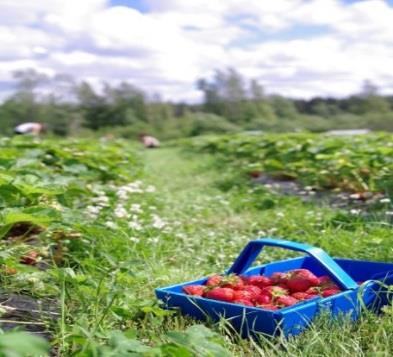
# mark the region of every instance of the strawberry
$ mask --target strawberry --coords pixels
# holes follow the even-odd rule
[[[320,297],[320,295],[318,294],[310,294],[306,292],[297,292],[292,294],[291,295],[291,296],[301,301],[311,299],[316,297]]]
[[[274,272],[270,278],[272,282],[272,283],[276,285],[276,284],[285,283],[287,279],[287,274],[285,273],[279,272]]]
[[[243,280],[239,277],[234,275],[230,275],[223,278],[220,284],[221,287],[227,287],[236,290],[242,290],[245,284]]]
[[[254,178],[258,178],[261,174],[261,172],[256,170],[252,171],[249,172],[250,177]]]
[[[213,275],[208,278],[206,284],[208,286],[218,286],[221,282],[223,278],[219,275]]]
[[[251,292],[246,290],[236,290],[234,293],[234,300],[254,300],[254,293]]]
[[[259,287],[252,285],[246,285],[242,290],[242,291],[246,291],[251,293],[252,295],[252,300],[253,300],[258,296],[260,295],[262,291]]]
[[[253,285],[257,286],[261,288],[272,285],[272,282],[270,278],[265,276],[251,276],[246,278],[248,279],[246,280],[247,284]]]
[[[293,269],[289,274],[286,284],[291,292],[304,292],[310,288],[310,287],[318,285],[319,279],[310,271],[306,269]]]
[[[328,288],[322,291],[322,295],[323,297],[327,297],[340,293],[338,292],[342,291],[336,288]]]
[[[307,299],[308,300],[309,299],[318,298],[321,296],[318,294],[307,294],[306,300]]]
[[[262,294],[264,294],[270,297],[270,298],[274,298],[279,296],[286,295],[288,294],[288,290],[282,288],[278,286],[270,286],[262,289]]]
[[[234,290],[229,288],[225,288],[217,287],[205,293],[205,297],[211,299],[219,300],[228,302],[232,302],[234,299]]]
[[[260,307],[264,309],[271,310],[278,310],[278,307],[272,304],[264,304],[257,306]]]
[[[329,276],[325,275],[323,276],[318,277],[318,283],[317,285],[319,286],[324,285],[333,281],[331,279]]]
[[[20,260],[20,261],[22,264],[31,265],[35,265],[37,262],[38,256],[39,258],[39,253],[35,251],[31,251],[21,257]]]
[[[290,295],[298,300],[306,300],[308,297],[310,295],[305,292],[295,292]]]
[[[257,305],[261,305],[270,304],[272,300],[272,299],[269,295],[265,294],[260,294],[260,295],[256,297],[255,301]]]
[[[201,285],[187,285],[189,286],[184,286],[182,289],[185,293],[189,295],[202,296],[206,288],[205,286]]]
[[[291,306],[299,302],[300,301],[291,296],[285,295],[277,297],[277,298],[275,302],[278,306],[287,307],[287,306]]]
[[[312,295],[320,295],[323,289],[322,287],[314,286],[315,287],[311,287],[305,291],[307,294]]]
[[[244,299],[236,299],[238,300],[234,300],[233,303],[238,304],[249,306],[254,306],[252,302],[250,300]]]

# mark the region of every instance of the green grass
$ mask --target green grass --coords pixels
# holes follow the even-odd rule
[[[279,338],[262,340],[260,344],[237,338],[224,320],[217,324],[206,323],[207,328],[189,318],[160,309],[154,295],[154,288],[222,272],[228,268],[247,242],[259,236],[267,235],[305,242],[321,247],[334,256],[383,261],[393,261],[392,227],[385,222],[367,221],[357,216],[308,203],[302,203],[299,199],[274,195],[257,186],[253,186],[236,176],[229,165],[217,165],[217,157],[207,154],[184,153],[181,146],[140,152],[139,160],[145,164],[144,173],[109,183],[101,182],[94,176],[96,191],[105,190],[112,203],[96,220],[76,219],[85,209],[73,194],[72,223],[61,225],[62,232],[69,230],[75,235],[68,233],[64,261],[60,264],[53,264],[49,270],[42,272],[33,267],[21,267],[12,256],[27,246],[3,244],[3,262],[15,266],[23,272],[11,277],[2,277],[2,290],[22,292],[38,297],[48,296],[57,299],[61,315],[60,320],[49,327],[55,332],[54,344],[60,356],[289,356],[393,356],[393,308],[388,306],[381,316],[366,314],[355,324],[346,321],[331,322],[325,317],[321,317],[312,328],[299,337],[285,340]],[[115,198],[120,186],[137,178],[142,180],[141,186],[145,192],[130,194],[122,203],[128,212],[136,203],[141,207],[133,213],[142,227],[129,227],[130,218],[118,217],[112,213],[119,201]],[[266,262],[291,255],[282,250],[266,249],[257,262]],[[41,235],[43,248],[51,245],[58,222],[53,222]],[[94,195],[87,186],[84,197],[86,206]],[[154,185],[156,192],[146,192],[148,185]],[[136,164],[131,161],[128,166],[132,173]],[[128,165],[123,157],[122,174]],[[109,158],[106,164],[115,164]]]

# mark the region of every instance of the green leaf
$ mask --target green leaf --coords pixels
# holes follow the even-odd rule
[[[25,332],[11,332],[0,335],[0,355],[5,357],[9,357],[44,356],[48,356],[49,346],[48,342],[42,338]]]

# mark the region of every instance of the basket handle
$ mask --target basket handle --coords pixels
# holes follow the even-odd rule
[[[247,270],[262,250],[264,246],[268,246],[284,248],[290,250],[303,252],[307,254],[317,261],[327,272],[330,277],[342,288],[346,290],[356,289],[359,285],[322,249],[301,243],[277,239],[267,238],[255,240],[250,241],[243,250],[235,261],[232,266],[227,272],[228,273],[242,274],[246,270]]]

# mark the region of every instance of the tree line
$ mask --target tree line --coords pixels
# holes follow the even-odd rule
[[[79,82],[69,75],[59,74],[51,77],[30,69],[14,73],[15,89],[14,93],[0,104],[0,132],[4,135],[11,134],[14,127],[23,122],[40,122],[46,124],[48,131],[58,135],[81,135],[93,133],[119,135],[125,137],[134,137],[142,132],[148,132],[163,138],[171,138],[204,134],[247,130],[280,131],[294,131],[298,130],[321,131],[332,129],[348,129],[363,128],[393,131],[393,96],[381,96],[377,87],[367,80],[359,92],[346,98],[335,98],[317,97],[307,100],[293,99],[278,95],[269,95],[257,80],[246,80],[237,70],[229,68],[224,70],[217,70],[212,78],[201,78],[195,85],[203,94],[203,101],[199,104],[177,103],[160,100],[159,95],[151,95],[126,81],[114,86],[104,82],[100,91],[96,90],[87,82]]]

